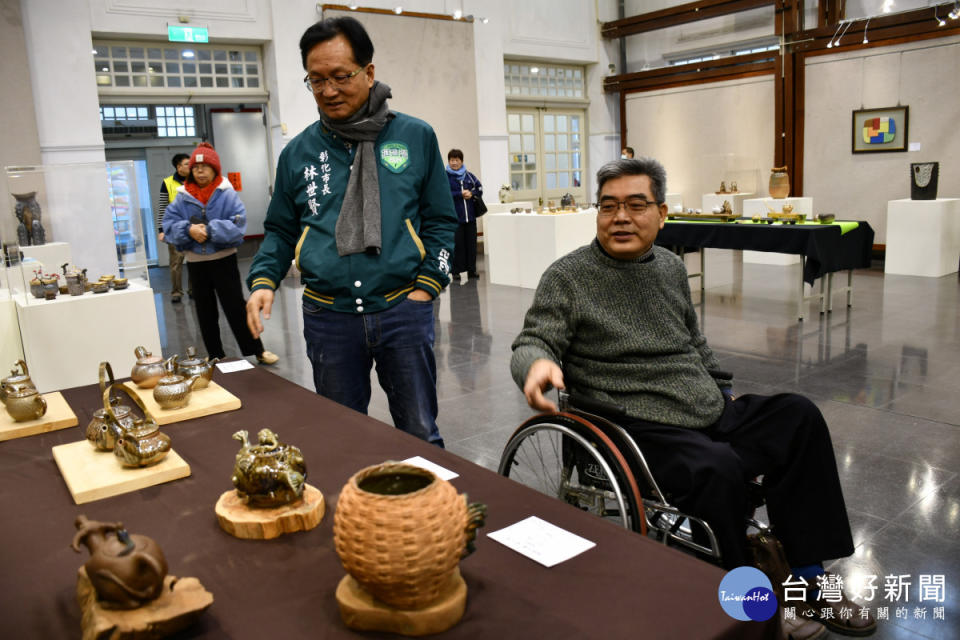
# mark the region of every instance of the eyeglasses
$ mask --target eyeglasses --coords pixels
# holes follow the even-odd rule
[[[313,93],[321,93],[329,81],[333,86],[338,88],[343,87],[353,78],[363,71],[366,67],[360,67],[351,73],[334,75],[329,78],[305,76],[303,81],[306,88]]]
[[[601,202],[594,205],[598,210],[598,215],[602,217],[610,217],[615,216],[620,207],[623,206],[625,211],[631,215],[642,215],[651,207],[657,207],[658,203],[639,197],[631,197],[621,201],[611,198],[602,200]]]

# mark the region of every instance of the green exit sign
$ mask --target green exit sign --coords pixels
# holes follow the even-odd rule
[[[168,40],[171,42],[183,42],[208,43],[208,29],[205,27],[197,27],[177,25],[168,25]]]

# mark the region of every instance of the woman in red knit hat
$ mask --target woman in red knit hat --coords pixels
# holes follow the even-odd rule
[[[265,350],[259,338],[253,338],[246,324],[245,301],[237,261],[237,247],[242,243],[246,227],[245,208],[229,181],[222,177],[219,156],[209,143],[203,142],[192,153],[189,164],[190,174],[177,192],[176,199],[166,209],[163,221],[164,239],[185,254],[193,289],[198,321],[206,351],[210,357],[225,358],[219,330],[218,298],[243,356],[254,355],[262,364],[274,364],[279,357]]]

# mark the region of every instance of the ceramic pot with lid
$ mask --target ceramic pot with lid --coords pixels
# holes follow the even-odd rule
[[[171,448],[171,442],[169,436],[160,432],[159,426],[136,393],[125,385],[115,385],[128,394],[142,414],[143,418],[133,417],[131,422],[117,439],[113,450],[115,455],[125,467],[143,467],[158,463],[165,458]]]
[[[195,389],[202,389],[207,387],[212,379],[213,374],[214,364],[220,360],[217,358],[209,359],[211,358],[202,359],[198,357],[194,346],[188,346],[186,357],[175,361],[175,367],[176,373],[189,378],[194,375],[199,375],[200,377],[196,384]]]
[[[77,529],[70,548],[79,553],[81,543],[89,549],[90,557],[84,567],[88,577],[96,592],[99,604],[108,609],[135,609],[158,597],[161,593],[168,570],[164,555],[155,541],[146,536],[128,533],[120,522],[110,523],[87,520],[86,515],[79,515],[74,523]]]
[[[84,431],[85,438],[97,449],[101,451],[112,451],[117,440],[123,432],[133,424],[132,410],[129,406],[120,404],[119,398],[113,397],[111,393],[123,386],[115,383],[111,365],[107,362],[101,362],[99,370],[99,384],[103,407],[94,411],[93,416]]]
[[[46,412],[47,408],[47,404],[45,400],[35,388],[23,388],[6,394],[3,401],[8,414],[17,422],[32,420],[41,418]]]
[[[11,370],[11,375],[0,380],[0,401],[5,401],[7,394],[25,389],[36,389],[36,388],[30,377],[27,365],[25,361],[21,359],[14,366]]]
[[[188,378],[182,375],[175,373],[177,357],[175,354],[164,363],[166,373],[159,380],[154,388],[153,395],[154,399],[161,408],[166,410],[182,408],[188,404],[191,394],[201,377],[195,374]]]
[[[137,359],[131,371],[131,378],[138,387],[143,388],[151,388],[155,387],[160,378],[165,374],[164,363],[162,357],[153,355],[144,346],[138,346],[135,350],[135,355]]]

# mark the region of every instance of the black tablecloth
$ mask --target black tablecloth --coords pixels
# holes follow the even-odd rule
[[[452,483],[458,490],[490,506],[488,520],[477,541],[478,551],[460,563],[469,590],[466,616],[443,638],[761,638],[773,633],[776,623],[738,622],[723,613],[716,598],[722,570],[541,495],[459,457],[433,447],[258,368],[228,375],[217,372],[215,380],[243,400],[243,409],[162,427],[172,438],[174,449],[191,465],[191,477],[79,506],[75,505],[52,457],[51,447],[83,438],[79,427],[0,443],[0,507],[4,516],[0,560],[0,638],[79,638],[80,616],[75,597],[76,570],[88,558],[69,549],[77,513],[102,521],[122,521],[131,532],[150,535],[162,546],[172,575],[197,577],[216,599],[187,637],[220,638],[302,638],[377,637],[348,630],[340,621],[334,591],[344,572],[333,549],[332,524],[339,489],[358,469],[387,460],[421,455],[460,474]],[[239,444],[230,435],[241,428],[253,433],[270,426],[283,441],[300,446],[308,464],[308,482],[324,493],[328,512],[317,528],[266,541],[237,540],[219,529],[213,507],[221,493],[231,489],[231,470]],[[511,524],[533,514],[597,543],[596,547],[549,570],[487,538],[485,533]],[[63,393],[83,427],[100,401],[95,386],[67,390]]]
[[[840,226],[812,224],[783,225],[694,222],[668,221],[657,235],[656,243],[663,246],[751,250],[802,255],[806,258],[803,277],[806,282],[813,285],[816,279],[828,273],[870,266],[874,232],[866,221],[858,221],[858,227],[842,235]]]

